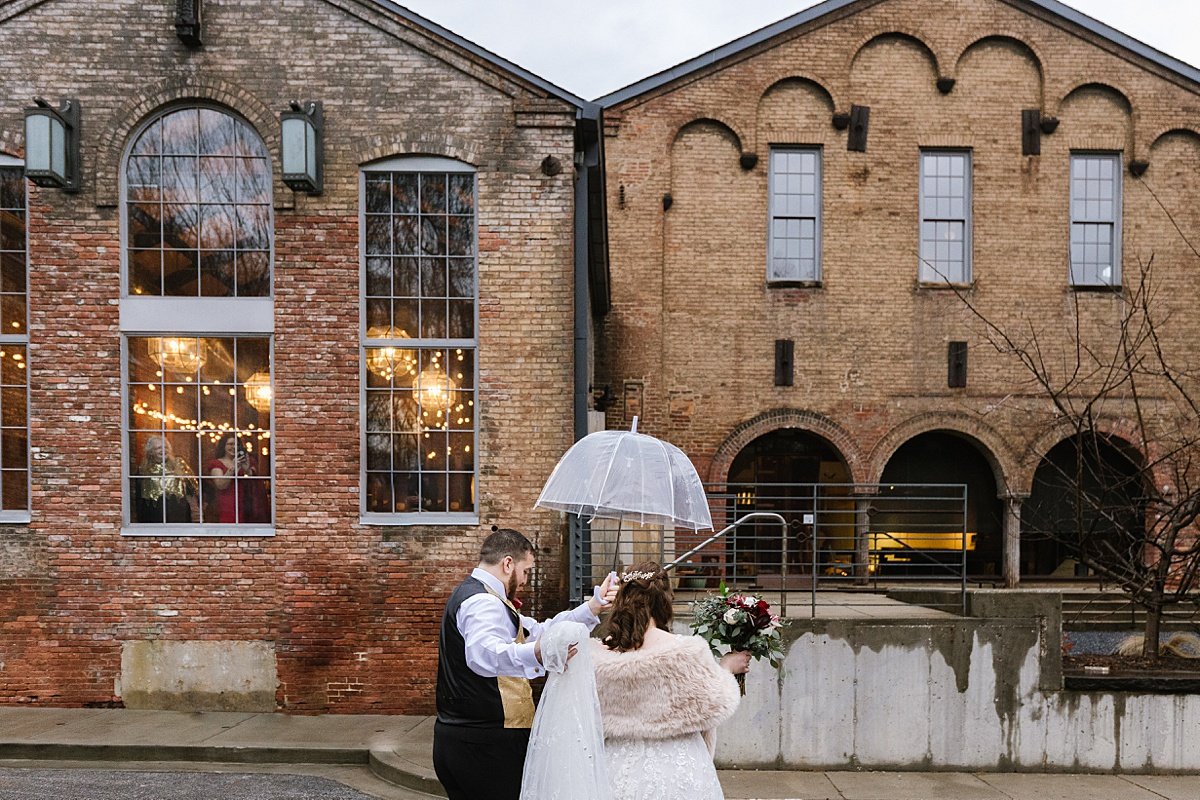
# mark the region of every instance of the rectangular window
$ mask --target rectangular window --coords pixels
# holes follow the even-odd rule
[[[366,522],[473,522],[476,518],[476,320],[475,175],[456,162],[426,158],[391,161],[363,173],[363,366],[364,370],[363,511]]]
[[[971,157],[968,151],[923,151],[920,156],[920,249],[919,282],[923,284],[968,284],[972,281],[971,256]]]
[[[265,336],[211,337],[131,336],[127,337],[127,478],[130,525],[176,525],[205,526],[197,533],[255,533],[247,528],[268,526],[272,523],[271,340]]]
[[[770,195],[769,200],[770,229],[769,234],[769,282],[819,282],[821,278],[821,202],[822,195],[821,150],[812,148],[781,148],[771,150],[769,170]]]
[[[1070,196],[1071,230],[1070,257],[1070,281],[1073,286],[1120,286],[1120,269],[1121,163],[1119,154],[1071,154]]]
[[[0,159],[0,522],[28,522],[29,508],[28,368],[27,286],[26,182],[20,164]]]

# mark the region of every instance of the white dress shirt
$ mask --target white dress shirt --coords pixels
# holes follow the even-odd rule
[[[498,597],[488,593],[474,594],[461,603],[456,615],[456,624],[465,641],[466,661],[471,670],[485,678],[504,676],[535,678],[545,673],[535,656],[535,640],[556,622],[569,620],[582,623],[591,631],[599,622],[586,603],[560,613],[542,624],[532,618],[520,615],[521,625],[529,632],[524,643],[515,643],[517,632],[512,623],[508,608],[501,598],[506,598],[506,588],[500,580],[485,570],[475,568],[470,575],[497,593]]]

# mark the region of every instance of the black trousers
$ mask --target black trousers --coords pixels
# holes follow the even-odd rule
[[[439,721],[434,724],[433,759],[435,771],[450,800],[519,800],[520,789],[524,763],[531,729],[479,728],[444,724]]]

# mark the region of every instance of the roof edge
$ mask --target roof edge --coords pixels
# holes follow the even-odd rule
[[[798,27],[843,9],[860,0],[826,0],[820,3],[681,63],[598,98],[594,101],[603,108],[610,108],[642,95],[701,70]],[[1200,69],[1148,45],[1057,0],[1002,0],[1014,6],[1019,1],[1041,9],[1080,27],[1177,75],[1200,86]]]
[[[378,5],[416,25],[429,31],[498,68],[586,112],[591,108],[599,109],[597,104],[586,100],[566,90],[448,29],[390,0],[372,0]]]

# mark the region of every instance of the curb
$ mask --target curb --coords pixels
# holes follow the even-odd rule
[[[446,792],[434,774],[407,759],[395,752],[383,750],[370,750],[369,755],[369,767],[374,774],[382,780],[422,793],[430,797],[446,798]]]
[[[116,744],[112,745],[42,743],[0,743],[0,759],[107,761],[167,761],[222,762],[256,764],[274,763],[281,764],[323,764],[368,765],[370,756],[364,749],[263,747],[259,746],[230,747]]]

